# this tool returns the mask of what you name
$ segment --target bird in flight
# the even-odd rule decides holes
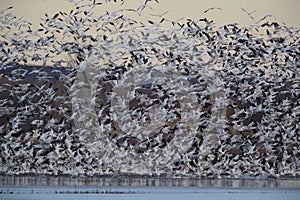
[[[217,7],[211,7],[207,9],[202,13],[207,13],[208,11],[215,10],[223,10],[221,8]]]
[[[240,8],[253,20],[255,20],[253,16],[251,15],[257,11],[258,10],[255,10],[250,12],[244,9],[244,8]]]

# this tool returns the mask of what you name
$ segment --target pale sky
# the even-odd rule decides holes
[[[272,14],[278,22],[285,22],[288,26],[292,26],[300,28],[300,0],[160,0],[160,4],[155,3],[154,0],[151,6],[155,9],[151,12],[158,14],[168,10],[169,11],[165,17],[171,19],[178,19],[181,17],[197,19],[205,17],[209,19],[213,19],[217,25],[222,25],[228,23],[232,23],[236,22],[242,25],[249,25],[251,21],[250,17],[240,8],[243,8],[249,12],[254,11],[253,16],[258,19],[263,17],[268,14]],[[11,12],[23,17],[34,24],[39,24],[41,19],[45,13],[52,15],[58,11],[69,11],[72,9],[72,5],[64,0],[0,0],[0,9],[4,9],[10,6],[14,6]],[[125,7],[137,8],[145,0],[126,0]],[[218,7],[223,9],[221,10],[212,10],[206,13],[202,12],[211,7]]]

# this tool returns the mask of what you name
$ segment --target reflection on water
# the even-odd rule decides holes
[[[171,186],[192,187],[190,186],[199,187],[222,187],[241,188],[245,187],[249,188],[256,187],[287,188],[300,188],[300,179],[262,179],[258,180],[250,179],[199,179],[177,178],[118,178],[114,177],[104,178],[94,177],[96,178],[86,177],[82,178],[62,177],[47,177],[43,176],[31,177],[20,177],[4,176],[0,176],[0,186],[136,186],[165,186],[169,187]]]

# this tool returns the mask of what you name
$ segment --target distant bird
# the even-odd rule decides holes
[[[213,10],[223,10],[221,8],[217,7],[211,7],[207,9],[202,13],[206,13]]]
[[[152,14],[150,15],[155,16],[159,18],[164,18],[162,17],[168,13],[170,12],[168,11],[166,11],[160,14]]]
[[[252,14],[258,11],[256,10],[249,12],[243,8],[241,8],[252,20],[256,20],[255,19]]]

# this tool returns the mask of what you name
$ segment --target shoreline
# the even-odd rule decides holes
[[[69,186],[73,187],[88,186],[94,187],[92,186],[117,187],[119,186],[124,187],[193,187],[234,188],[289,188],[300,189],[300,179],[298,178],[262,179],[251,179],[253,178],[245,179],[218,179],[196,178],[186,178],[188,177],[181,178],[159,177],[121,177],[70,177],[60,176],[56,177],[44,176],[0,176],[0,187],[7,186],[5,187],[38,186]]]

